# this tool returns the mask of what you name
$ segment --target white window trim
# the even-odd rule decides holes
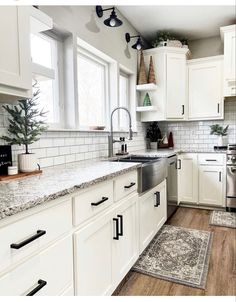
[[[81,39],[77,38],[77,54],[81,55],[99,64],[104,66],[105,74],[105,79],[104,83],[105,89],[105,101],[104,103],[105,107],[104,118],[105,128],[106,126],[105,131],[109,131],[109,119],[110,105],[109,100],[111,99],[110,96],[110,64],[112,60],[111,59],[107,60],[108,57],[100,52],[100,51],[83,41],[81,44]],[[79,116],[79,106],[78,87],[78,83],[76,84],[77,94],[77,100],[78,104],[74,107],[78,110],[76,123],[78,130],[79,131],[91,131],[90,127],[88,126],[82,126],[80,125]]]
[[[119,64],[119,74],[129,77],[129,83],[128,100],[129,98],[128,105],[128,110],[129,110],[131,114],[132,124],[132,128],[133,132],[137,132],[137,128],[136,105],[136,93],[137,95],[136,88],[136,74],[131,70],[121,64]],[[119,86],[118,88],[118,105],[119,103]]]
[[[54,103],[57,99],[56,106],[60,106],[59,107],[56,113],[57,117],[60,121],[57,123],[47,123],[49,127],[48,129],[49,131],[53,129],[59,129],[64,127],[65,120],[64,115],[64,87],[63,82],[64,84],[63,77],[63,59],[61,61],[60,58],[63,58],[63,41],[60,37],[52,33],[44,34],[46,33],[35,33],[33,34],[50,41],[52,39],[56,41],[57,45],[52,51],[52,66],[57,66],[57,73],[54,68],[49,68],[45,66],[32,62],[32,75],[36,77],[36,80],[42,78],[52,79],[52,80],[56,79],[57,87],[55,87],[55,81],[53,84],[55,94],[56,92]],[[54,55],[56,51],[57,56]],[[55,57],[57,60],[55,62]]]

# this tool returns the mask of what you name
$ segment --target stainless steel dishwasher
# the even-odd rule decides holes
[[[174,214],[178,207],[178,192],[177,165],[177,157],[178,156],[174,155],[167,158],[167,167],[168,165],[167,172],[167,219]]]

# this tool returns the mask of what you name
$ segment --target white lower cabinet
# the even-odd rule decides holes
[[[79,231],[74,234],[74,247],[75,269],[75,295],[108,295],[112,293],[112,255],[113,233],[113,211],[105,214],[100,218],[95,220]]]
[[[141,253],[147,246],[153,238],[157,232],[167,219],[167,214],[166,191],[166,179],[164,182],[152,189],[150,191],[139,197],[139,252]]]
[[[73,282],[73,259],[72,236],[70,235],[58,241],[53,245],[46,249],[42,252],[26,261],[13,270],[9,272],[0,278],[0,296],[10,296],[41,295],[60,295],[64,289],[68,288]]]
[[[205,204],[219,206],[223,206],[223,167],[221,166],[208,166],[200,165],[199,168],[199,204]]]
[[[139,255],[138,250],[138,212],[137,208],[138,204],[138,195],[136,194],[127,200],[123,201],[121,205],[117,208],[116,213],[116,218],[118,218],[120,223],[119,228],[120,235],[118,240],[113,240],[113,261],[112,265],[113,269],[113,280],[117,286],[123,278],[128,272],[138,258]]]
[[[180,204],[180,202],[195,203],[196,205],[198,198],[198,173],[197,158],[197,154],[191,153],[187,154],[180,154],[178,157],[178,168],[177,166],[178,172],[178,200]]]
[[[74,237],[75,255],[75,281],[76,295],[108,295],[112,293],[116,287],[138,258],[138,251],[137,242],[138,238],[137,225],[137,193],[130,198],[125,200],[116,208],[108,212],[75,233]]]
[[[225,161],[226,159],[224,154],[208,153],[198,153],[193,154],[189,153],[190,154],[182,154],[178,156],[178,202],[181,203],[200,205],[212,206],[225,207],[225,185],[226,181],[225,170]]]

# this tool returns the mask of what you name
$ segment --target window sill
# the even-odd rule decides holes
[[[110,133],[110,131],[108,130],[83,130],[79,129],[57,128],[51,128],[50,130],[50,128],[45,131],[47,132],[82,132],[82,133],[86,132],[93,133]],[[128,131],[113,131],[113,133],[128,133]],[[133,133],[137,134],[137,130],[133,130]]]

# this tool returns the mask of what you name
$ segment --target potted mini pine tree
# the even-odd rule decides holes
[[[214,124],[210,126],[211,131],[210,133],[211,135],[215,135],[218,136],[218,146],[224,146],[222,145],[224,144],[223,137],[226,137],[228,133],[228,129],[229,125],[228,125],[224,128],[218,124]]]
[[[18,155],[18,160],[19,170],[22,172],[34,172],[37,168],[37,161],[36,154],[29,152],[29,145],[39,140],[40,136],[47,128],[45,121],[43,119],[45,116],[46,112],[37,108],[38,104],[37,100],[39,96],[40,91],[38,89],[33,93],[33,97],[30,99],[19,100],[17,105],[11,107],[8,105],[4,105],[3,108],[8,112],[9,116],[8,121],[9,123],[7,131],[7,135],[2,136],[1,138],[11,145],[24,145],[25,149],[24,153]],[[35,84],[33,87],[35,88]]]

